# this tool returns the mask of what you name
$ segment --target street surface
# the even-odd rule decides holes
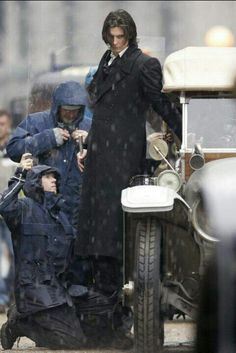
[[[165,345],[163,353],[194,353],[193,344],[195,325],[190,321],[178,320],[166,322],[165,325]],[[24,337],[19,340],[18,347],[16,342],[12,350],[6,350],[3,352],[10,353],[35,353],[49,353],[53,352],[64,353],[121,353],[128,352],[132,353],[132,350],[128,351],[108,350],[72,350],[49,350],[45,348],[36,348],[34,342]],[[0,326],[6,321],[6,314],[0,314]],[[0,351],[3,351],[2,347]]]

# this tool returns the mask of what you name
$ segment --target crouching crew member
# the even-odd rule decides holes
[[[1,327],[1,344],[4,349],[11,349],[18,337],[26,336],[35,342],[37,346],[46,347],[52,349],[75,349],[83,346],[86,340],[66,286],[65,275],[71,254],[74,237],[73,229],[63,211],[64,200],[57,194],[60,176],[57,169],[44,165],[33,166],[32,159],[26,157],[30,154],[24,154],[14,176],[10,179],[9,187],[2,195],[0,201],[0,212],[12,233],[13,246],[14,250],[16,275],[15,280],[15,296],[16,304],[9,308],[7,322]],[[18,195],[22,188],[26,197],[18,198]]]

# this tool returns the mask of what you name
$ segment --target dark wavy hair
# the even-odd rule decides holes
[[[118,9],[120,10],[113,11],[109,13],[104,22],[102,32],[102,37],[104,41],[106,44],[110,44],[109,36],[110,32],[110,28],[119,27],[123,29],[125,37],[128,41],[130,46],[131,45],[137,45],[137,32],[136,25],[133,19],[129,13],[122,9]]]

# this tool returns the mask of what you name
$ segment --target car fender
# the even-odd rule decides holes
[[[171,211],[173,208],[175,199],[179,199],[185,204],[187,208],[191,209],[190,208],[183,198],[176,192],[168,187],[164,187],[155,185],[137,185],[139,186],[129,187],[123,190],[122,189],[121,202],[123,211],[127,212],[136,213],[156,212]]]

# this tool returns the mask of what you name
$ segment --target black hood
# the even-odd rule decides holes
[[[59,189],[60,173],[56,168],[45,165],[39,165],[32,167],[32,169],[27,172],[26,180],[23,189],[25,196],[29,197],[39,202],[43,202],[44,194],[44,192],[42,186],[41,179],[44,174],[51,173],[51,172],[56,174],[55,175],[57,180],[57,189]]]

